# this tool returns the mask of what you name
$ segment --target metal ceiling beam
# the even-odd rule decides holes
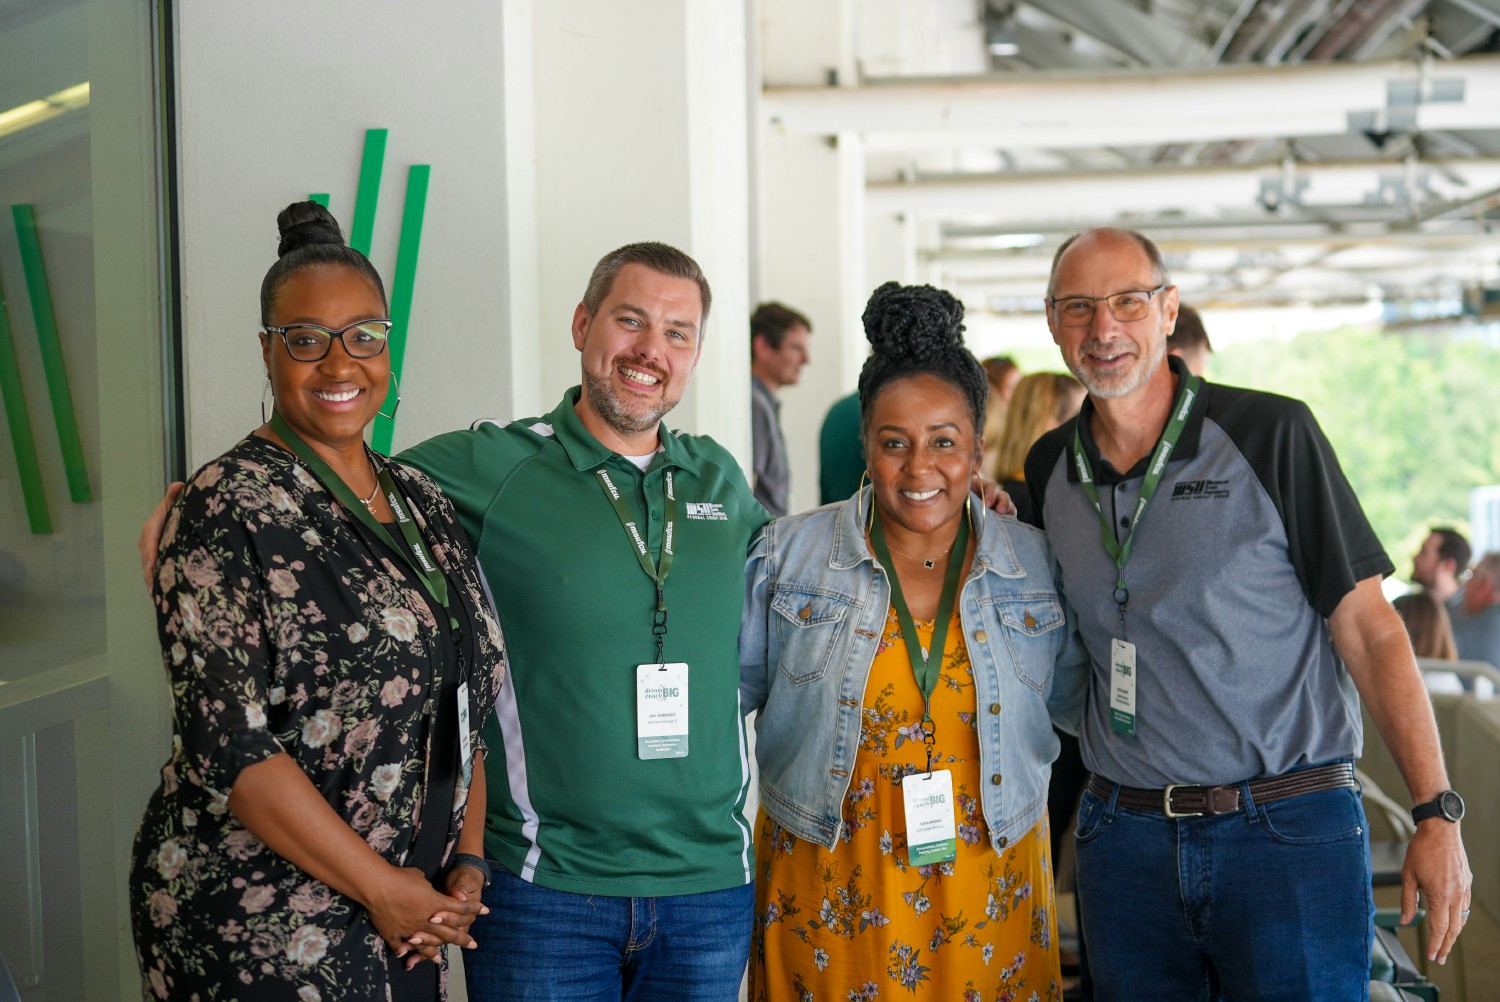
[[[902,213],[946,219],[1034,217],[1051,206],[1058,215],[1077,220],[1124,211],[1153,212],[1165,209],[1204,211],[1225,207],[1273,209],[1285,204],[1342,205],[1392,189],[1393,180],[1411,181],[1409,195],[1421,204],[1466,198],[1500,185],[1500,158],[1415,161],[1384,161],[1219,167],[1018,173],[928,178],[905,182],[872,182],[866,187],[867,210],[880,214]]]
[[[1345,134],[1352,114],[1384,113],[1389,85],[1398,81],[1422,83],[1424,73],[1415,61],[1344,63],[1265,67],[1240,65],[1191,70],[1135,71],[1104,75],[1050,74],[869,82],[857,87],[767,87],[761,105],[771,127],[798,134],[829,135],[850,131],[863,133],[868,151],[968,148],[1032,148],[1112,145],[1147,146],[1167,143]],[[1476,129],[1500,127],[1500,102],[1486,98],[1500,92],[1500,56],[1483,56],[1436,64],[1430,71],[1444,78],[1463,78],[1465,100],[1417,105],[1416,129]]]

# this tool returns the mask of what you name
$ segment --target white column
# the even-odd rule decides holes
[[[631,241],[660,240],[690,253],[703,268],[715,293],[702,358],[685,399],[667,420],[672,427],[713,435],[743,459],[748,459],[748,356],[743,333],[748,307],[747,99],[745,65],[746,16],[743,0],[656,0],[627,4],[552,0],[534,5],[535,145],[542,406],[549,407],[566,387],[579,382],[579,358],[568,333],[571,318],[595,262],[606,253]]]
[[[805,313],[812,322],[811,362],[802,372],[800,383],[783,391],[781,419],[791,464],[791,508],[795,511],[816,505],[818,498],[818,431],[829,405],[853,389],[866,352],[860,316],[870,291],[865,275],[864,226],[865,157],[862,140],[854,132],[823,136],[790,135],[761,115],[762,150],[759,199],[762,216],[758,300],[774,299]],[[765,86],[833,86],[854,84],[853,5],[846,0],[809,5],[798,0],[763,0],[761,27]],[[740,339],[748,356],[747,331]]]

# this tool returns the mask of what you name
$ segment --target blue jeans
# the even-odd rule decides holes
[[[482,897],[491,913],[479,916],[470,930],[479,947],[463,953],[469,997],[476,1002],[650,1002],[674,1000],[734,1002],[748,959],[754,904],[754,884],[698,894],[649,898],[597,896],[547,889],[520,879],[491,859],[494,880]]]
[[[1247,807],[1230,815],[1174,819],[1158,814],[1130,811],[1085,792],[1077,830],[1077,888],[1097,1001],[1213,1000],[1302,1001],[1367,1000],[1373,916],[1367,825],[1359,795],[1352,789],[1328,790],[1260,805],[1251,802],[1247,785],[1240,788]]]

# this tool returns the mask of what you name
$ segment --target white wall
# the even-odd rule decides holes
[[[314,191],[332,193],[330,207],[347,232],[351,228],[365,128],[390,129],[371,256],[390,290],[409,164],[432,165],[394,442],[397,449],[482,416],[511,415],[517,381],[535,376],[513,371],[513,339],[534,336],[510,302],[504,74],[507,15],[500,4],[451,2],[418,6],[398,0],[307,4],[298,0],[258,0],[242,4],[176,4],[177,22],[181,259],[190,465],[202,464],[258,425],[263,373],[257,341],[259,281],[275,258],[277,211]]]

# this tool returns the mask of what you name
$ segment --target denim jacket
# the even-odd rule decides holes
[[[762,805],[771,817],[799,838],[834,849],[841,834],[842,810],[859,744],[865,689],[887,615],[891,594],[885,571],[868,550],[859,520],[872,501],[868,487],[854,498],[769,523],[753,542],[746,573],[747,596],[740,637],[742,712],[757,710],[756,743]],[[964,638],[974,673],[982,811],[997,853],[1037,823],[1045,810],[1050,766],[1060,747],[1051,723],[1075,733],[1086,687],[1088,656],[1077,636],[1073,614],[1059,594],[1054,559],[1042,531],[987,511],[976,523],[976,554],[958,601]]]

